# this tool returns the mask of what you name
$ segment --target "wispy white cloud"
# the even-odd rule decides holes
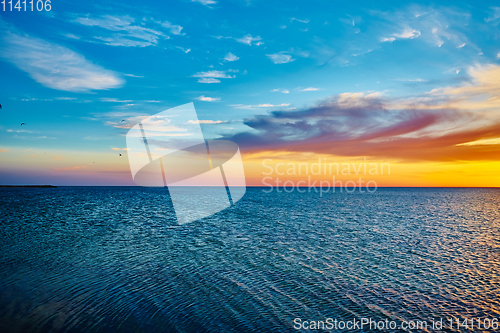
[[[24,102],[37,101],[41,101],[48,102],[53,101],[55,100],[51,98],[45,99],[41,99],[33,97],[29,98],[23,98],[20,100]],[[56,98],[56,100],[59,100],[64,98]]]
[[[194,2],[198,2],[202,4],[207,6],[210,5],[216,4],[217,2],[213,0],[191,0]]]
[[[259,36],[255,37],[252,37],[252,35],[248,34],[243,37],[239,38],[235,38],[235,39],[237,42],[249,45],[255,45],[259,46],[260,45],[264,43],[260,40],[263,39]]]
[[[410,28],[405,28],[402,32],[393,34],[389,37],[385,37],[381,38],[382,43],[383,42],[392,42],[396,40],[397,39],[411,39],[418,38],[421,34],[421,32],[417,30]]]
[[[381,42],[392,42],[396,40],[396,38],[394,37],[383,37],[379,40],[381,40]]]
[[[226,123],[229,121],[225,121],[217,120],[218,121],[210,120],[196,120],[198,121],[192,120],[187,121],[192,124],[217,124]]]
[[[268,104],[259,104],[255,107],[263,108],[274,107],[281,107],[288,106],[291,104],[289,103],[284,103],[277,105],[266,103]]]
[[[219,36],[212,35],[211,37],[215,38],[219,40],[224,39],[233,39],[233,37],[229,36],[223,36],[219,35]]]
[[[233,78],[236,76],[232,76],[225,73],[225,71],[211,70],[212,71],[199,72],[193,75],[192,76],[192,77],[209,78]]]
[[[132,74],[122,74],[129,77],[140,78],[144,78],[144,76],[140,76]]]
[[[159,22],[160,25],[168,29],[169,29],[170,33],[174,35],[183,35],[185,34],[181,32],[183,28],[182,26],[173,24],[168,21],[163,21],[165,22]]]
[[[307,87],[309,88],[300,89],[300,91],[304,92],[313,91],[318,91],[319,89],[320,88],[311,87]]]
[[[66,101],[75,100],[78,98],[72,97],[58,97],[54,99],[59,100],[64,100]]]
[[[500,7],[490,7],[490,12],[488,18],[485,18],[485,22],[490,22],[495,21],[500,18]]]
[[[191,52],[191,48],[185,48],[178,46],[176,46],[176,48],[182,50],[183,52],[187,54],[187,53]]]
[[[35,133],[35,132],[28,130],[17,130],[7,129],[6,132],[13,133],[11,132],[16,133],[31,133],[29,134]]]
[[[155,38],[154,40],[148,41],[130,39],[125,36],[121,35],[113,35],[112,37],[108,37],[96,36],[95,39],[104,44],[112,46],[135,47],[144,47],[153,45],[157,44],[157,39]]]
[[[201,83],[220,83],[221,81],[217,79],[211,78],[202,78],[198,79],[198,82]]]
[[[230,62],[239,60],[240,58],[233,54],[234,53],[228,52],[225,56],[224,60]]]
[[[374,15],[379,16],[389,22],[389,27],[379,40],[383,42],[392,42],[398,39],[414,39],[420,37],[425,41],[434,45],[440,47],[445,43],[450,43],[455,47],[460,48],[466,45],[476,49],[480,54],[480,49],[471,42],[462,31],[462,28],[468,24],[471,16],[470,13],[444,7],[438,8],[413,5],[405,9],[391,12],[374,12]]]
[[[296,21],[303,23],[308,23],[311,21],[308,19],[303,19],[305,20],[298,19],[294,17],[293,16],[290,20],[291,22]]]
[[[285,89],[281,89],[277,88],[277,89],[270,90],[273,92],[280,92],[286,94],[290,93],[289,92],[289,90]]]
[[[280,53],[271,54],[267,54],[268,57],[276,64],[282,64],[291,62],[295,60],[296,59],[293,59],[291,55],[280,52]]]
[[[101,98],[100,100],[103,102],[121,103],[131,103],[134,101],[132,100],[122,100],[115,98]]]
[[[117,88],[123,85],[124,81],[118,74],[95,64],[88,60],[83,56],[65,47],[37,38],[10,30],[6,24],[0,24],[3,30],[3,36],[0,37],[0,56],[5,60],[12,63],[20,69],[30,75],[34,80],[43,85],[50,88],[59,90],[75,92],[88,92],[92,90],[100,90],[113,88]]]
[[[211,102],[220,101],[220,98],[209,97],[207,96],[202,95],[200,96],[195,99],[202,101]]]
[[[239,104],[231,105],[233,107],[237,109],[246,109],[265,108],[274,108],[285,107],[290,106],[290,103],[275,104],[265,103],[264,104],[250,105]]]
[[[114,31],[111,35],[106,37],[100,36],[94,38],[105,44],[115,46],[144,47],[157,44],[160,37],[170,38],[162,33],[162,32],[134,24],[135,19],[129,16],[120,16],[104,15],[99,17],[91,17],[87,16],[83,17],[78,17],[73,18],[72,22],[87,26],[98,27],[110,31]]]
[[[406,39],[411,39],[418,38],[421,34],[421,32],[417,30],[409,28],[406,28],[404,31],[398,34],[394,34],[393,36],[397,38]]]
[[[234,78],[235,76],[228,75],[225,71],[211,70],[212,71],[199,72],[191,76],[199,78],[198,82],[203,83],[220,83],[220,79]]]
[[[428,82],[427,80],[419,78],[414,78],[416,79],[397,79],[397,81],[406,82]]]
[[[136,23],[134,18],[130,16],[123,16],[103,15],[98,17],[84,16],[73,16],[71,21],[85,26],[94,27],[106,30],[111,33],[105,36],[99,35],[94,37],[94,41],[114,46],[137,47],[144,47],[158,44],[160,38],[167,39],[171,38],[166,34],[167,33],[174,35],[184,35],[182,26],[173,24],[168,21],[159,21],[151,19],[146,21],[141,22],[141,24]],[[163,32],[158,29],[152,29],[144,25],[151,22],[160,27],[167,29],[166,33]]]
[[[263,44],[262,39],[260,36],[254,37],[252,35],[248,34],[240,38],[237,38],[229,36],[220,36],[222,35],[216,36],[210,36],[219,40],[224,39],[232,39],[240,43],[242,43],[248,45],[254,45],[258,46]]]
[[[68,34],[64,34],[64,36],[71,39],[75,39],[77,40],[81,39],[81,37],[70,33],[66,33]]]
[[[453,67],[455,68],[451,68],[443,72],[445,74],[454,74],[456,75],[460,73],[461,71],[461,69],[459,68]]]

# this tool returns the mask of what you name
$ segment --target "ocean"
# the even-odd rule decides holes
[[[232,207],[199,221],[178,226],[166,189],[133,187],[60,187],[56,188],[0,188],[0,332],[296,332],[299,325],[328,320],[346,321],[367,318],[375,321],[422,322],[445,321],[443,331],[465,331],[455,325],[458,319],[498,320],[500,313],[500,189],[424,188],[380,188],[374,193],[307,193],[276,191],[268,193],[268,188],[250,187],[243,198]],[[398,326],[395,330],[383,328],[379,331],[411,331]],[[350,332],[371,330],[354,327]],[[433,331],[431,326],[417,331]]]

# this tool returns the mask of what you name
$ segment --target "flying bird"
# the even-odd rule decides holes
[[[125,122],[125,120],[121,120],[121,122]],[[1,107],[0,106],[0,108],[1,108]]]
[[[123,154],[119,154],[120,158],[122,155]]]
[[[26,123],[21,123],[20,127],[21,126],[24,126],[25,124]]]
[[[0,109],[2,109],[2,105],[0,103]]]

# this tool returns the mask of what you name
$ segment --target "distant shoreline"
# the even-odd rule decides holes
[[[0,185],[0,188],[57,188],[57,186],[51,185]]]

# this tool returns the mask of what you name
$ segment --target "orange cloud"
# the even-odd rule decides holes
[[[346,93],[333,96],[329,99],[312,107],[296,111],[273,111],[266,115],[258,115],[243,122],[254,131],[239,133],[225,138],[237,142],[244,152],[251,153],[270,151],[284,151],[302,153],[328,154],[342,156],[368,156],[376,158],[395,159],[407,161],[491,161],[498,160],[500,156],[500,99],[497,95],[500,90],[500,66],[491,65],[471,68],[469,72],[473,82],[458,87],[436,89],[419,97],[406,100],[385,98],[380,94]]]

